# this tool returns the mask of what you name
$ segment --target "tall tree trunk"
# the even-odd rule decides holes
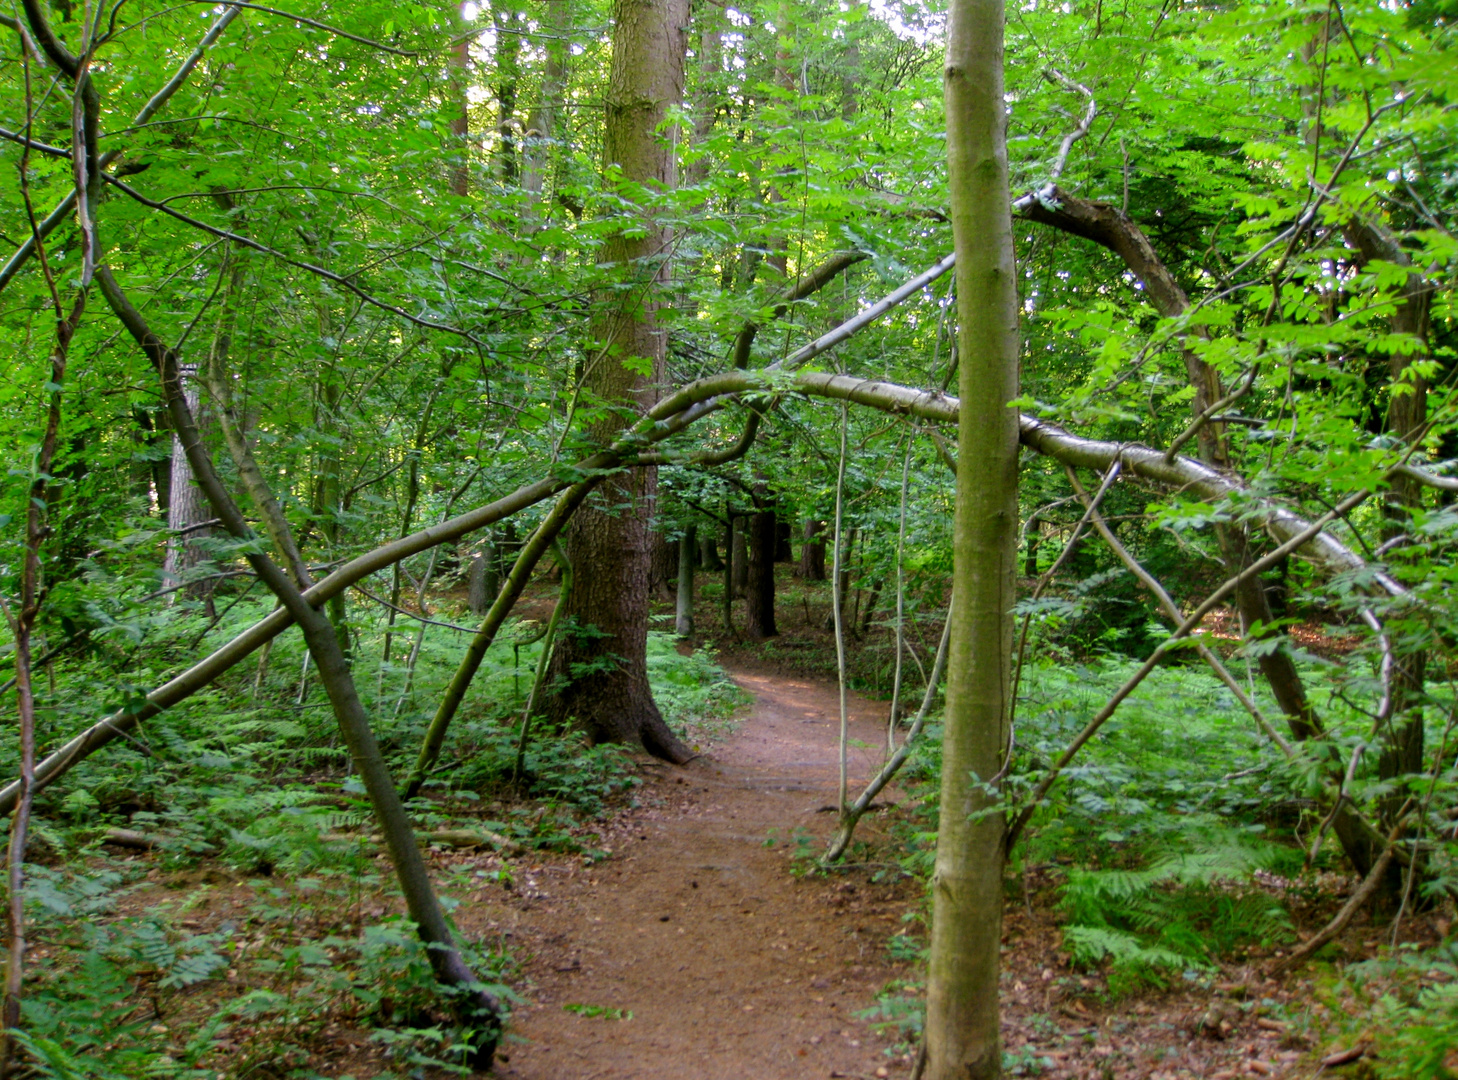
[[[695,526],[688,526],[678,542],[678,571],[676,601],[675,631],[679,637],[691,637],[694,632],[694,575],[697,538]]]
[[[455,196],[466,197],[469,192],[470,162],[469,131],[469,105],[467,90],[469,81],[471,36],[464,35],[453,45],[449,62],[450,80],[450,91],[454,105],[455,113],[450,122],[450,130],[455,142],[453,149],[457,158],[450,171],[450,187]]]
[[[1010,665],[1017,538],[1017,417],[1007,404],[1018,394],[1018,310],[1005,138],[1002,0],[952,0],[944,72],[961,364],[959,374],[960,412],[951,635],[926,1013],[925,1080],[983,1080],[1001,1075],[998,986],[1005,824],[995,782],[1007,748],[1011,697]]]
[[[749,527],[748,516],[738,515],[731,518],[731,534],[729,550],[733,596],[737,598],[745,595],[749,579],[749,562],[747,542],[747,531]]]
[[[679,560],[678,545],[670,543],[662,533],[653,530],[650,534],[650,592],[664,599],[668,597],[677,578]]]
[[[720,558],[714,530],[709,527],[698,531],[699,553],[699,563],[705,571],[717,572],[723,570],[724,566],[723,562]]]
[[[558,716],[572,718],[594,741],[639,742],[652,754],[676,762],[688,761],[692,752],[669,730],[653,700],[647,677],[646,650],[650,556],[649,527],[656,497],[656,470],[644,468],[612,476],[574,519],[567,547],[575,572],[566,610],[580,630],[563,634],[552,660],[552,676],[565,684],[553,707]],[[682,103],[688,0],[614,0],[613,52],[606,101],[604,161],[630,183],[671,190],[677,178],[674,157],[657,132],[671,107]],[[638,231],[616,233],[603,247],[601,259],[635,278],[635,287],[603,293],[594,327],[600,350],[584,374],[585,385],[598,399],[641,408],[655,401],[664,372],[666,341],[655,316],[660,294],[667,284],[668,232],[645,210]],[[615,412],[594,423],[589,433],[601,443],[610,442],[624,424]]]
[[[168,586],[181,584],[206,556],[200,543],[211,533],[210,529],[196,527],[212,518],[203,494],[194,481],[193,472],[181,442],[174,437],[168,486],[169,501],[167,511],[168,528],[171,532],[163,567],[164,580]],[[202,409],[196,369],[183,368],[181,376],[188,407],[197,420],[200,438],[206,439],[208,432],[208,413]],[[174,599],[185,596],[197,599],[207,599],[212,593],[212,582],[198,582],[172,594]]]
[[[746,595],[746,634],[752,640],[763,640],[778,635],[775,618],[775,590],[774,561],[777,517],[773,506],[760,509],[748,517],[748,547]]]
[[[776,524],[776,536],[774,558],[775,563],[788,563],[794,560],[792,545],[792,528],[789,522],[777,519]]]
[[[695,69],[699,80],[693,111],[693,142],[697,146],[708,138],[717,121],[721,106],[721,88],[719,84],[723,71],[723,40],[724,12],[722,6],[712,0],[702,0],[694,6],[693,21],[699,35]],[[685,183],[689,186],[698,186],[707,178],[710,162],[708,156],[698,158],[686,167]]]
[[[494,95],[497,106],[497,177],[506,185],[514,184],[518,175],[517,147],[521,128],[516,118],[523,22],[516,8],[492,4],[492,16],[496,34]]]
[[[571,0],[545,0],[543,19],[545,63],[535,104],[529,114],[523,141],[522,170],[522,187],[533,196],[530,214],[534,222],[545,216],[543,208],[548,174],[556,157],[552,149],[559,142],[559,130],[570,52],[567,39],[572,25]]]
[[[825,580],[825,544],[823,539],[824,521],[808,520],[802,526],[802,543],[799,570],[800,577],[805,580],[821,581]]]
[[[133,475],[137,493],[145,503],[155,507],[162,520],[167,521],[170,506],[171,442],[163,413],[154,414],[134,405],[131,413],[138,426],[132,437],[138,448],[133,459]]]
[[[473,615],[481,616],[486,613],[496,593],[499,589],[500,579],[499,571],[496,565],[493,548],[488,544],[484,552],[470,556],[468,564],[468,607]]]

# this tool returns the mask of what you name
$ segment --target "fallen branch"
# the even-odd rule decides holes
[[[1285,974],[1305,961],[1344,930],[1358,911],[1369,902],[1379,887],[1395,854],[1399,838],[1406,822],[1405,816],[1391,831],[1381,855],[1358,887],[1328,925],[1288,955],[1270,965],[1269,972],[1272,976]]]

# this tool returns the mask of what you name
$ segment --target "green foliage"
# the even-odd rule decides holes
[[[1247,835],[1207,828],[1192,828],[1185,838],[1192,851],[1146,856],[1140,869],[1071,869],[1059,895],[1067,921],[1062,935],[1075,963],[1094,968],[1108,960],[1110,993],[1116,996],[1145,984],[1164,986],[1171,975],[1183,972],[1190,976],[1214,970],[1219,962],[1253,946],[1266,950],[1295,939],[1290,917],[1283,907],[1250,879],[1253,871],[1282,861],[1282,853],[1268,844],[1255,844]]]

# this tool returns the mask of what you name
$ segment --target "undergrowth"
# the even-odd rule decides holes
[[[368,802],[352,771],[327,702],[292,631],[275,640],[263,667],[249,663],[81,764],[37,799],[26,900],[36,947],[25,999],[25,1046],[36,1077],[100,1080],[140,1077],[316,1077],[318,1064],[354,1050],[401,1077],[427,1069],[457,1071],[472,1033],[455,1026],[412,926],[388,912],[397,905]],[[599,857],[598,824],[633,796],[639,772],[624,747],[587,745],[577,733],[535,717],[520,776],[514,776],[523,709],[541,645],[521,643],[533,628],[508,626],[487,656],[460,713],[438,768],[409,809],[423,838],[468,829],[521,846]],[[108,598],[141,584],[112,579],[87,586],[96,630],[90,650],[42,693],[43,746],[94,721],[96,712],[125,706],[197,654],[268,613],[262,601],[219,594],[217,620],[190,604],[127,621],[127,607]],[[394,626],[390,660],[384,660],[385,623],[367,607],[350,613],[355,676],[394,772],[404,776],[464,645],[465,634],[401,621]],[[704,650],[681,656],[671,635],[653,632],[649,644],[649,677],[668,724],[689,741],[713,737],[745,698]],[[513,960],[498,942],[464,941],[467,961],[491,990],[509,1002]],[[117,826],[142,835],[154,846],[146,860],[120,859],[103,842]],[[509,860],[493,856],[479,872],[449,887],[513,882]],[[362,1045],[344,1040],[346,1032],[364,1033]]]

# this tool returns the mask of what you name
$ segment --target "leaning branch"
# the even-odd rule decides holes
[[[795,393],[843,400],[936,423],[957,423],[958,400],[939,393],[846,376],[786,370],[834,347],[892,307],[920,291],[954,265],[951,255],[867,310],[798,351],[782,363],[757,372],[730,372],[696,381],[664,399],[614,445],[469,512],[378,547],[347,562],[303,593],[303,600],[315,607],[361,580],[415,554],[452,541],[524,510],[603,470],[658,462],[650,447],[687,429],[697,420],[749,394]],[[1182,457],[1168,462],[1160,449],[1079,437],[1047,421],[1023,415],[1019,420],[1022,445],[1068,465],[1104,471],[1117,461],[1125,472],[1214,502],[1235,494],[1246,495],[1253,519],[1280,542],[1301,537],[1300,552],[1333,573],[1365,570],[1365,561],[1326,532],[1309,533],[1310,523],[1289,509],[1266,500],[1252,499],[1240,483],[1197,461]],[[144,704],[109,715],[68,742],[36,767],[37,790],[53,782],[78,761],[208,685],[294,622],[282,607],[146,697]],[[19,784],[13,782],[0,791],[0,816],[14,809]],[[1383,574],[1375,580],[1394,596],[1404,592],[1402,587]],[[729,451],[741,451],[743,440]]]

